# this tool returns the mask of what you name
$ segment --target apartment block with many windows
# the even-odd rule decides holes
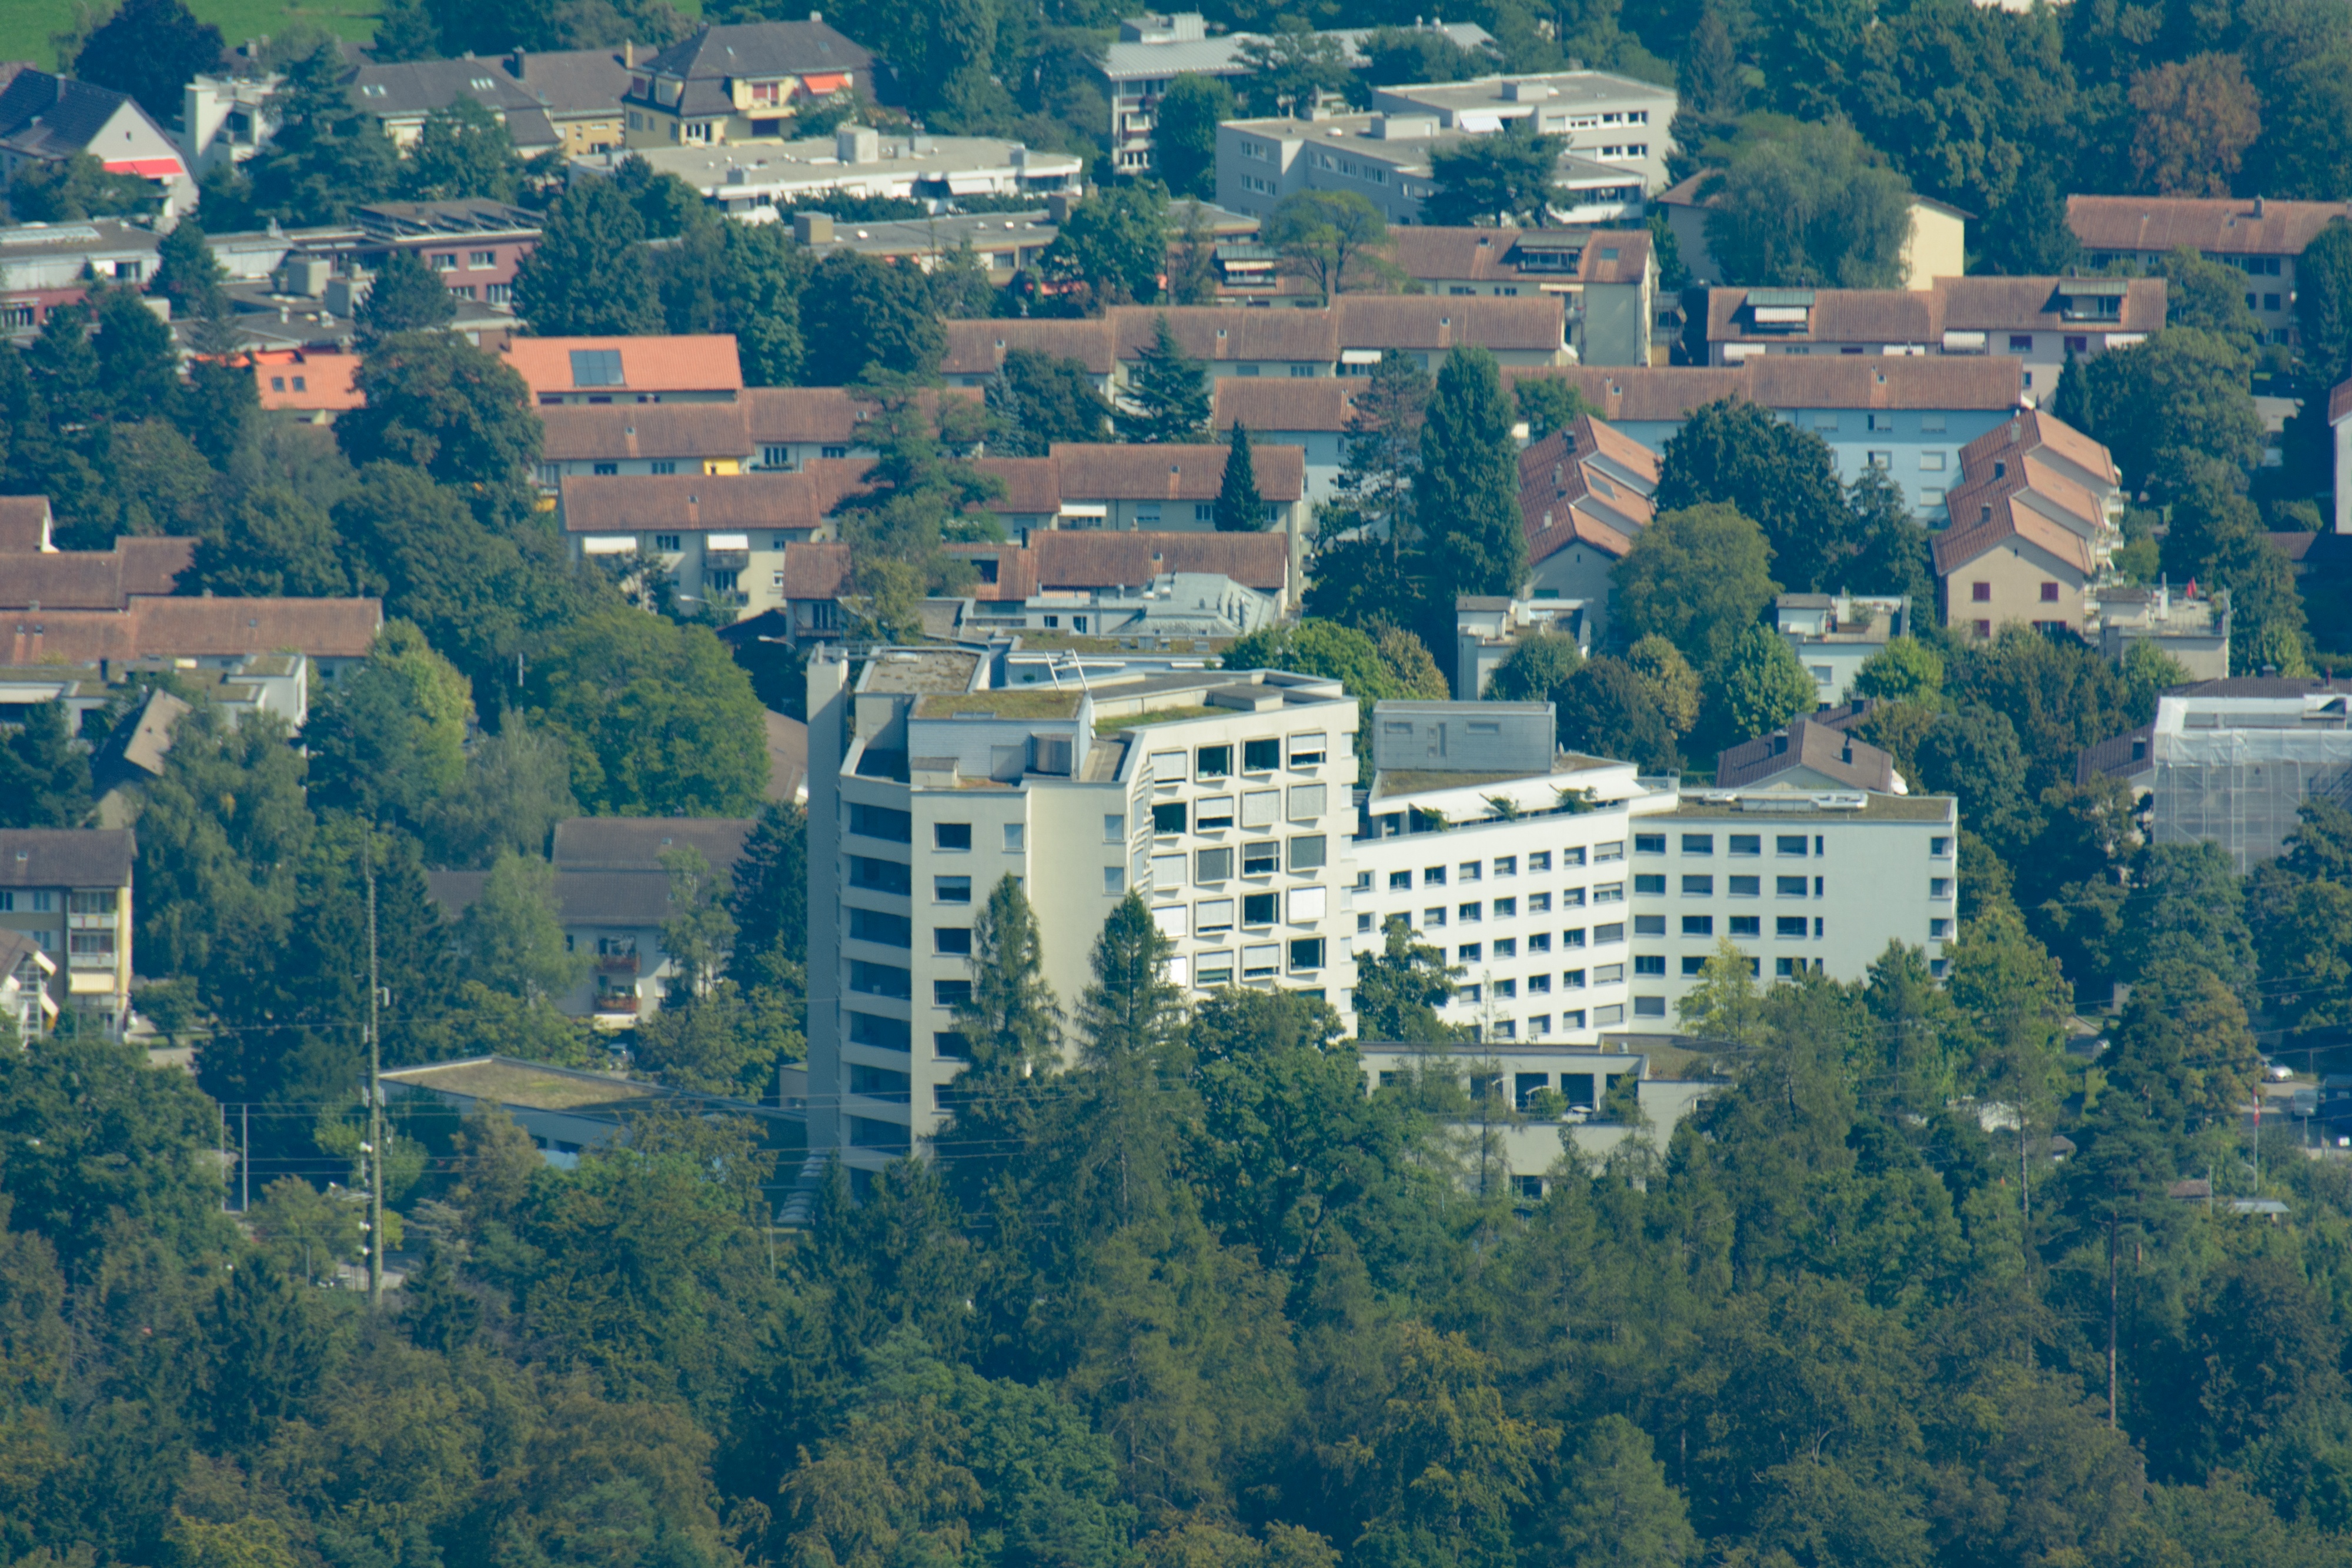
[[[1233,983],[1303,989],[1347,1009],[1346,919],[1333,888],[1347,847],[1358,706],[1335,681],[1277,673],[1138,667],[1009,690],[1009,649],[877,649],[850,684],[850,665],[827,651],[810,661],[810,1088],[813,1148],[838,1148],[855,1173],[925,1148],[943,1121],[940,1093],[969,1058],[953,1009],[969,993],[973,919],[1003,877],[1019,878],[1038,919],[1045,977],[1067,1009],[1090,982],[1089,954],[1104,921],[1130,890],[1144,895],[1173,947],[1170,977],[1192,995]]]
[[[15,966],[14,976],[24,985],[46,983],[53,1007],[40,1010],[52,1018],[66,1006],[85,1009],[109,1033],[120,1033],[129,1019],[132,966],[132,873],[136,853],[135,835],[129,830],[0,830],[0,931],[30,939],[50,961],[48,965]]]

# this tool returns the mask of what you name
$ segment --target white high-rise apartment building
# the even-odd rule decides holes
[[[878,650],[849,687],[848,664],[826,650],[810,664],[810,1147],[838,1149],[854,1172],[920,1149],[942,1121],[938,1091],[961,1071],[966,1052],[951,1010],[969,987],[972,918],[1003,876],[1019,877],[1040,925],[1045,980],[1070,1012],[1091,979],[1090,953],[1106,918],[1130,889],[1145,896],[1175,950],[1171,977],[1192,993],[1234,983],[1304,989],[1345,1009],[1350,977],[1339,873],[1354,822],[1356,704],[1335,681],[1276,673],[1171,668],[1167,659],[1084,674],[1012,657],[1003,647]]]

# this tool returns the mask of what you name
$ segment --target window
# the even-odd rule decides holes
[[[1188,810],[1181,801],[1152,804],[1151,810],[1153,831],[1156,835],[1181,834],[1185,830]]]
[[[1580,969],[1563,971],[1560,977],[1561,986],[1564,990],[1582,988],[1586,983],[1586,971]]]
[[[1666,834],[1658,833],[1654,834],[1636,834],[1634,840],[1634,852],[1638,854],[1664,854],[1666,850]]]
[[[845,444],[838,445],[821,445],[820,456],[826,459],[841,459],[848,456],[848,448]]]
[[[1517,982],[1514,979],[1506,979],[1496,980],[1494,984],[1494,994],[1496,999],[1516,999],[1517,996]],[[1503,1030],[1508,1030],[1511,1026],[1507,1023],[1503,1023],[1497,1027]]]
[[[1116,896],[1125,892],[1125,870],[1120,867],[1104,867],[1103,872],[1103,891],[1108,895]]]
[[[1194,804],[1194,818],[1196,829],[1204,831],[1232,828],[1234,821],[1234,798],[1228,795],[1200,798]]]
[[[1243,875],[1247,876],[1273,875],[1280,871],[1279,843],[1274,840],[1245,843],[1243,850]]]
[[[1294,736],[1288,738],[1289,766],[1294,769],[1318,767],[1324,761],[1327,754],[1327,737],[1320,734]]]
[[[600,476],[613,476],[618,475],[618,464],[614,462],[596,462],[592,465],[592,474]],[[674,539],[677,536],[660,536]],[[676,545],[671,545],[664,548],[676,549]]]
[[[1551,949],[1551,936],[1549,933],[1533,935],[1527,938],[1528,950],[1530,955],[1549,953]]]
[[[1243,925],[1252,926],[1270,925],[1279,919],[1278,895],[1271,893],[1247,894],[1241,900]]]
[[[1479,861],[1468,861],[1461,863],[1458,869],[1458,880],[1463,883],[1474,883],[1481,880],[1483,873],[1483,862]]]
[[[271,390],[275,392],[282,392],[286,391],[287,382],[283,376],[272,376],[271,381]]]
[[[656,460],[649,462],[648,468],[651,474],[658,476],[675,475],[677,468],[676,462],[668,460]]]
[[[1482,920],[1482,904],[1476,902],[1465,902],[1459,904],[1456,911],[1457,918],[1462,923],[1476,923]]]
[[[1946,454],[1940,451],[1920,454],[1918,465],[1921,470],[1927,472],[1943,472],[1946,467]]]
[[[971,950],[971,936],[970,927],[934,927],[934,952],[948,956],[969,956]]]
[[[1009,852],[1019,852],[1025,848],[1025,823],[1008,823],[1003,826],[1003,848]]]
[[[1586,931],[1580,928],[1564,930],[1559,936],[1562,949],[1582,948],[1586,944]]]
[[[1423,929],[1434,929],[1445,927],[1447,920],[1447,912],[1443,906],[1434,906],[1423,910]]]
[[[1623,841],[1611,841],[1592,845],[1592,860],[1595,864],[1622,861],[1624,850]]]
[[[1709,915],[1687,915],[1681,916],[1681,935],[1687,936],[1709,936],[1713,935],[1713,918]]]
[[[1481,943],[1473,942],[1459,945],[1456,949],[1456,957],[1459,962],[1467,963],[1483,961],[1483,946]]]
[[[2041,601],[2047,603],[2058,603],[2060,597],[2060,585],[2054,581],[2045,581],[2041,584],[2040,594]]]
[[[1988,620],[1978,620],[1973,622],[1974,634],[1980,638],[1989,638],[1991,633],[1991,622]]]
[[[850,830],[852,833],[891,842],[907,843],[911,842],[911,817],[907,811],[852,801],[850,808]]]
[[[1805,916],[1776,916],[1775,934],[1778,938],[1802,938],[1808,936],[1808,922]]]
[[[1423,873],[1423,883],[1424,886],[1434,887],[1447,885],[1447,870],[1442,866],[1425,867]]]
[[[1776,836],[1776,854],[1781,856],[1804,857],[1808,848],[1806,836],[1802,834],[1783,834]]]
[[[1289,841],[1290,871],[1297,873],[1321,869],[1327,864],[1328,844],[1325,834],[1296,836]]]
[[[1978,580],[1970,584],[1970,598],[1973,602],[1989,602],[1991,598],[1991,585],[1989,581]]]
[[[1560,865],[1564,869],[1586,865],[1586,851],[1581,846],[1562,850],[1560,856]]]
[[[1231,985],[1234,977],[1233,955],[1230,951],[1198,955],[1195,963],[1195,980],[1197,985],[1205,988]]]
[[[1634,891],[1637,895],[1664,895],[1666,891],[1666,879],[1664,873],[1638,873],[1633,878]]]
[[[1531,915],[1549,914],[1552,906],[1552,894],[1546,893],[1529,894],[1527,901],[1528,913]]]
[[[942,978],[932,981],[935,1006],[954,1007],[968,1004],[971,999],[972,982],[969,979],[950,979]]]
[[[1729,852],[1733,857],[1760,855],[1760,834],[1731,834],[1728,841]]]
[[[1731,897],[1756,897],[1760,895],[1760,878],[1753,875],[1735,875],[1727,878],[1727,891]]]
[[[1102,819],[1104,842],[1112,843],[1124,842],[1126,838],[1126,819],[1124,814],[1105,814]]]
[[[970,904],[971,901],[971,878],[968,875],[942,875],[934,877],[934,899],[938,904]]]
[[[1633,961],[1633,972],[1638,977],[1663,977],[1665,973],[1665,960],[1664,956],[1637,956]]]
[[[939,822],[934,824],[934,845],[937,850],[953,852],[968,852],[971,847],[971,829],[969,823]]]
[[[850,910],[850,936],[854,939],[900,948],[911,948],[911,922],[907,916],[852,906]]]
[[[906,896],[911,892],[911,870],[904,863],[853,855],[849,857],[850,886]]]
[[[1895,417],[1893,413],[1874,412],[1865,414],[1865,427],[1868,432],[1874,433],[1892,432],[1895,428]]]
[[[1592,940],[1596,946],[1601,946],[1624,941],[1625,930],[1622,923],[1610,923],[1592,927]]]
[[[1275,825],[1281,814],[1281,792],[1276,789],[1251,790],[1241,797],[1241,825],[1245,829],[1262,829]]]
[[[1410,871],[1390,873],[1388,885],[1390,891],[1408,891],[1412,886],[1412,874]]]
[[[1867,463],[1870,467],[1883,471],[1890,469],[1892,465],[1892,452],[1885,450],[1872,450],[1866,453]]]
[[[1951,838],[1939,836],[1930,839],[1930,852],[1932,856],[1942,857],[1949,856],[1952,852],[1951,846],[1953,841]]]
[[[1801,875],[1790,876],[1785,875],[1776,877],[1776,897],[1804,897],[1808,893],[1807,878]]]
[[[1244,767],[1245,771],[1255,772],[1274,770],[1280,766],[1281,741],[1270,738],[1244,741]]]
[[[1493,912],[1498,920],[1517,917],[1517,902],[1516,898],[1498,898],[1493,902]]]
[[[1234,851],[1229,847],[1199,850],[1195,854],[1195,882],[1202,883],[1214,883],[1229,879],[1232,874]]]
[[[457,269],[457,256],[454,253],[433,253],[430,257],[431,267],[436,271],[453,271]],[[617,375],[613,381],[606,382],[592,383],[581,381],[575,374],[575,384],[618,384]],[[617,362],[618,355],[614,351],[614,357]]]
[[[468,267],[477,269],[495,267],[497,258],[494,251],[478,251],[468,253]]]
[[[1229,745],[1200,747],[1196,756],[1196,776],[1199,779],[1229,778],[1232,768],[1232,748]]]
[[[1760,936],[1760,917],[1750,915],[1735,915],[1728,918],[1728,934],[1734,937],[1756,937]]]
[[[1539,852],[1528,855],[1528,870],[1530,875],[1547,873],[1552,869],[1552,857],[1550,852]]]
[[[909,1075],[902,1071],[860,1064],[852,1064],[850,1092],[887,1102],[904,1103],[909,1101]]]
[[[1633,920],[1634,931],[1637,936],[1664,936],[1665,932],[1665,916],[1662,915],[1637,915]]]
[[[1685,874],[1682,879],[1681,891],[1684,896],[1712,896],[1714,878],[1710,875],[1701,874]]]
[[[1231,930],[1234,923],[1235,906],[1234,899],[1202,900],[1195,907],[1195,935],[1202,935]]]
[[[1498,960],[1511,959],[1517,957],[1517,941],[1513,938],[1497,939],[1493,945],[1494,956]]]
[[[1946,878],[1933,878],[1930,883],[1931,897],[1938,899],[1949,898],[1952,894],[1952,880]]]
[[[1325,940],[1318,937],[1293,939],[1289,944],[1289,967],[1293,973],[1321,969],[1325,961]]]
[[[705,585],[707,590],[713,592],[731,592],[737,590],[740,580],[740,571],[731,569],[708,570],[705,574]]]
[[[1680,960],[1680,974],[1686,978],[1703,976],[1706,958],[1700,956],[1684,956]]]
[[[1214,503],[1196,503],[1195,509],[1195,522],[1213,522],[1214,518]]]
[[[2010,353],[2018,354],[2032,353],[2034,340],[2032,333],[2012,333],[2008,336],[2008,346]]]
[[[1587,890],[1580,888],[1564,889],[1559,895],[1559,904],[1562,909],[1580,908],[1585,905]]]
[[[1714,852],[1714,836],[1709,833],[1685,833],[1681,840],[1681,851],[1685,855],[1700,856],[1711,856]]]
[[[1622,903],[1624,898],[1624,884],[1620,882],[1595,885],[1591,891],[1592,903],[1596,905]]]

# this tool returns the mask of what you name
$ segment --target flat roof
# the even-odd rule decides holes
[[[1530,113],[1547,105],[1613,103],[1630,97],[1672,99],[1675,89],[1606,71],[1586,70],[1491,76],[1454,82],[1392,86],[1376,89],[1385,98],[1458,110],[1500,106],[1514,113]],[[1510,99],[1502,90],[1508,82],[1538,85],[1551,89],[1549,97]]]
[[[1686,795],[1680,799],[1672,816],[1682,820],[1735,821],[1767,827],[1774,822],[1793,821],[1942,821],[1955,819],[1956,797],[1867,794],[1858,807],[1837,807],[1819,805],[1811,794],[1792,792],[1783,800],[1772,791],[1749,792],[1735,800],[1710,800]]]
[[[1373,136],[1372,127],[1393,117],[1383,113],[1354,113],[1306,121],[1278,116],[1223,121],[1226,126],[1276,141],[1295,140],[1317,146],[1340,141],[1358,157],[1372,159],[1408,172],[1428,172],[1433,151],[1486,134],[1442,127],[1424,136]],[[1563,151],[1556,165],[1570,186],[1581,184],[1642,183],[1640,167],[1612,165]],[[1408,120],[1416,117],[1406,113],[1392,118]]]
[[[385,1071],[382,1076],[388,1081],[483,1101],[539,1110],[559,1111],[664,1096],[667,1092],[658,1085],[495,1057]]]
[[[916,700],[912,716],[924,719],[941,719],[965,716],[1013,719],[1071,719],[1078,715],[1082,695],[1079,691],[1027,687],[948,695],[925,695]]]
[[[980,663],[981,654],[959,650],[923,650],[892,649],[877,653],[856,690],[866,694],[966,694]]]
[[[794,189],[811,189],[878,178],[922,181],[984,171],[1028,179],[1075,174],[1084,170],[1084,162],[1076,156],[1029,148],[1020,141],[998,138],[937,136],[912,138],[902,134],[879,137],[879,155],[870,162],[842,163],[835,138],[773,142],[724,143],[710,147],[654,147],[582,156],[571,161],[573,167],[609,176],[628,158],[644,158],[656,172],[675,174],[703,193],[737,199]],[[912,150],[918,141],[929,150]]]

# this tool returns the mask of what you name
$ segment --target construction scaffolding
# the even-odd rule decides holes
[[[2261,861],[2275,857],[2299,824],[2298,812],[2305,800],[2319,798],[2352,806],[2352,731],[2333,727],[2238,728],[2189,734],[2158,732],[2153,738],[2154,777],[2152,830],[2157,843],[2212,842],[2227,850],[2241,874]]]

